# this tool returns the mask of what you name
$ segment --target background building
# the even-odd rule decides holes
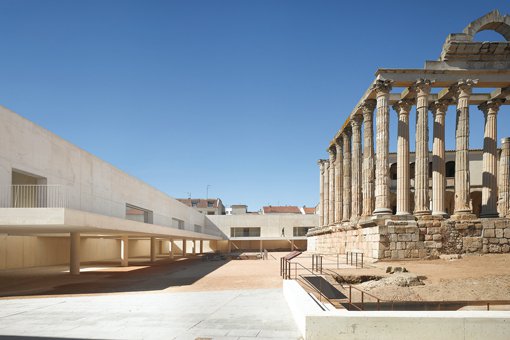
[[[202,199],[198,198],[189,198],[187,199],[179,198],[178,201],[188,206],[193,208],[206,215],[225,215],[225,207],[222,202],[221,199],[217,198]]]

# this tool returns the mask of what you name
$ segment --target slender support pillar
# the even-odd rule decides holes
[[[432,214],[439,216],[447,216],[445,209],[446,182],[445,171],[445,117],[450,101],[448,100],[441,100],[433,103],[429,106],[434,118],[433,133],[432,177]]]
[[[325,160],[324,163],[324,215],[324,224],[325,226],[329,225],[329,169],[330,165],[328,160]]]
[[[503,100],[492,100],[479,105],[478,108],[484,113],[485,121],[484,135],[483,156],[482,190],[482,196],[481,217],[487,218],[496,217],[498,216],[497,207],[497,152],[497,115],[500,106],[503,102]]]
[[[123,235],[121,238],[121,265],[122,267],[126,267],[129,266],[129,239],[127,235]]]
[[[196,255],[196,241],[194,238],[192,241],[192,255]]]
[[[393,106],[394,110],[397,112],[398,120],[397,154],[397,196],[396,200],[397,206],[396,211],[396,215],[410,215],[410,204],[409,200],[410,194],[410,170],[409,137],[409,115],[413,102],[408,100],[401,100]]]
[[[329,208],[328,217],[329,215],[328,225],[334,224],[335,220],[335,170],[336,148],[331,148],[328,150],[329,154]]]
[[[187,240],[185,239],[183,239],[182,244],[182,256],[185,257],[187,253]]]
[[[294,240],[291,240],[291,250],[292,252],[295,248]]]
[[[174,254],[175,244],[173,240],[172,239],[167,242],[169,242],[168,247],[169,245],[169,257],[170,259],[174,259]]]
[[[320,192],[319,213],[319,226],[322,226],[321,227],[325,225],[324,216],[324,207],[325,209],[324,202],[324,175],[325,169],[324,164],[324,160],[320,160],[319,159],[318,164],[320,168]]]
[[[468,80],[461,80],[455,85],[454,90],[456,91],[457,101],[456,132],[455,183],[455,209],[454,213],[457,215],[470,214],[472,213],[470,202],[470,181],[469,158],[469,98],[472,92],[472,88],[478,81]]]
[[[202,254],[204,253],[203,248],[204,240],[201,239],[199,242],[199,253]]]
[[[343,205],[343,221],[347,222],[350,218],[351,210],[351,147],[351,141],[350,143],[351,135],[351,131],[346,128],[342,134],[343,142]]]
[[[150,260],[151,262],[155,262],[156,260],[156,245],[157,241],[155,237],[151,237],[150,240]]]
[[[499,217],[505,217],[510,218],[510,138],[506,137],[501,140],[501,153],[500,160],[499,183]]]
[[[232,241],[228,240],[227,245],[228,254],[229,253],[233,252],[232,251]]]
[[[342,143],[341,139],[336,141],[335,146],[336,150],[335,173],[335,223],[338,224],[342,222],[343,216],[343,164]]]
[[[70,235],[70,274],[73,275],[79,275],[80,273],[80,246],[81,248],[80,241],[80,233],[78,232],[71,232]]]
[[[419,79],[413,86],[416,93],[416,125],[415,180],[415,204],[414,215],[430,215],[429,189],[429,152],[428,113],[428,99],[431,87],[431,80]]]
[[[376,93],[377,102],[376,125],[376,156],[375,201],[375,209],[373,214],[377,216],[391,215],[390,200],[390,190],[389,167],[389,100],[389,95],[392,88],[392,80],[387,80],[377,79],[373,87]]]
[[[352,162],[351,166],[352,172],[352,186],[351,195],[352,199],[351,206],[351,220],[357,220],[361,215],[362,208],[361,177],[361,166],[362,162],[361,147],[361,129],[362,119],[363,119],[361,114],[357,114],[353,116],[351,121],[352,135]]]
[[[376,106],[376,100],[366,100],[361,107],[364,123],[364,128],[363,133],[364,137],[364,141],[362,175],[363,178],[362,183],[362,194],[363,198],[362,205],[362,216],[371,216],[374,209],[375,170],[374,155],[373,117],[373,113]]]

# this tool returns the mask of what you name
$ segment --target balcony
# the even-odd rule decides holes
[[[31,184],[27,185],[14,185],[10,186],[10,192],[8,191],[4,192],[0,198],[0,207],[5,208],[64,208],[68,206],[67,196],[66,194],[65,187],[61,185],[34,185]]]

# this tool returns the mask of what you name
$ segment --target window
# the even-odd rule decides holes
[[[215,215],[215,212],[214,211],[211,211],[207,212],[207,215]]]
[[[260,227],[241,228],[237,227],[238,228],[231,228],[231,237],[260,237]]]
[[[208,202],[208,207],[210,208],[214,207],[214,203],[212,202]]]
[[[174,228],[177,228],[183,230],[184,228],[184,221],[176,218],[172,218],[172,223]]]
[[[152,224],[153,222],[153,212],[149,210],[138,207],[130,204],[126,204],[126,212],[125,219],[135,221]]]
[[[198,225],[195,224],[194,227],[194,231],[198,233],[202,233],[202,226]]]
[[[293,230],[293,236],[297,237],[306,236],[307,233],[309,229],[314,228],[312,227],[294,227]]]
[[[198,207],[198,202],[192,202],[192,207]]]
[[[447,161],[445,165],[445,173],[446,177],[455,177],[455,162],[453,161]]]

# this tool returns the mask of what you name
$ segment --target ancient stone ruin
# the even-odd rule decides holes
[[[308,250],[331,253],[359,251],[370,257],[378,259],[389,258],[394,259],[434,257],[443,254],[484,253],[510,253],[510,137],[503,138],[498,149],[497,116],[500,106],[510,104],[510,16],[494,11],[468,24],[462,33],[450,34],[447,38],[438,61],[426,61],[424,69],[378,69],[374,80],[328,146],[329,159],[319,160],[320,172],[320,226],[308,232]],[[485,119],[483,150],[469,150],[469,108],[475,104]],[[506,41],[490,42],[473,41],[474,34],[484,30],[493,30],[501,34]],[[409,143],[409,118],[414,105],[416,109],[416,139],[415,152],[411,154]],[[445,128],[455,131],[455,150],[445,151]],[[456,126],[445,127],[445,116],[450,105],[456,106]],[[397,153],[389,153],[389,133],[397,135]],[[432,150],[429,150],[429,110],[433,119]],[[389,131],[389,121],[394,118],[398,120],[398,131]],[[397,113],[392,117],[390,107]]]

